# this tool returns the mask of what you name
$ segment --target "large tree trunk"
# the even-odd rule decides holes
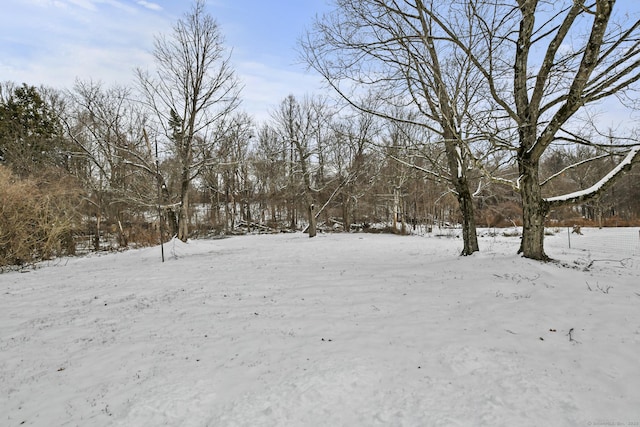
[[[524,257],[539,260],[547,260],[549,259],[544,250],[544,229],[545,219],[549,209],[548,205],[542,197],[538,173],[538,161],[533,161],[525,157],[519,159],[520,179],[520,189],[522,201],[523,217],[523,232],[519,251]]]
[[[461,185],[458,191],[458,200],[459,206],[462,216],[462,228],[463,242],[464,246],[461,255],[465,256],[473,254],[475,252],[479,251],[479,247],[477,237],[474,209],[472,197],[467,184]]]
[[[462,223],[463,249],[461,255],[466,256],[470,255],[479,250],[475,220],[475,213],[472,196],[467,179],[466,166],[462,156],[462,152],[460,148],[452,142],[456,136],[447,129],[444,134],[446,139],[445,146],[448,164],[451,176],[451,180],[456,193],[460,211],[462,216]]]
[[[176,236],[178,233],[178,225],[177,216],[175,210],[172,208],[167,207],[165,210],[165,215],[166,215],[169,227],[169,231],[171,235],[171,237]]]

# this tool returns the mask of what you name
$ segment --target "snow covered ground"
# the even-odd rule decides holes
[[[566,248],[566,232],[547,237],[547,253],[559,262],[542,264],[516,256],[518,238],[486,235],[480,239],[482,253],[460,258],[461,242],[455,238],[358,234],[329,234],[310,239],[301,234],[262,235],[165,244],[167,262],[161,264],[159,247],[54,261],[30,272],[0,274],[0,426],[555,426],[640,425],[640,254],[633,245],[603,252]],[[607,230],[585,230],[585,238],[607,241]]]

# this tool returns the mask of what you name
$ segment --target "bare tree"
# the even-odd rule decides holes
[[[168,144],[169,150],[176,160],[179,170],[179,197],[178,238],[186,242],[189,235],[188,225],[190,217],[188,213],[190,185],[207,164],[216,161],[209,156],[215,151],[205,147],[216,143],[215,131],[221,129],[216,124],[230,114],[239,104],[240,87],[230,63],[230,57],[223,45],[223,38],[217,23],[206,11],[204,0],[196,0],[191,10],[174,25],[172,34],[168,37],[161,35],[156,38],[153,52],[157,68],[155,75],[138,68],[137,76],[145,101],[155,114]]]
[[[262,124],[257,133],[257,140],[252,152],[252,162],[253,172],[256,179],[256,189],[260,205],[261,224],[266,222],[269,227],[277,228],[283,216],[282,212],[287,206],[286,190],[288,181],[287,175],[288,165],[286,144],[273,126]]]
[[[123,224],[133,221],[133,216],[137,213],[141,216],[157,203],[153,190],[156,179],[153,154],[143,135],[143,128],[146,120],[145,111],[139,103],[133,101],[130,88],[119,86],[103,88],[101,84],[89,81],[77,81],[69,95],[70,104],[64,121],[67,137],[74,143],[75,149],[70,153],[74,164],[83,165],[82,169],[75,167],[75,173],[88,191],[86,200],[89,205],[89,211],[95,219],[94,247],[98,251],[100,244],[101,224],[117,227],[118,243],[121,247],[127,246],[128,240]]]
[[[597,145],[597,141],[578,137],[576,130],[588,123],[597,130],[598,122],[587,120],[594,107],[606,100],[610,106],[629,111],[625,102],[626,91],[635,87],[640,77],[640,19],[613,22],[615,0],[597,0],[588,3],[584,0],[550,2],[541,0],[518,0],[515,5],[484,0],[467,0],[465,12],[468,17],[463,29],[475,28],[481,41],[470,45],[458,36],[461,30],[458,22],[433,9],[426,12],[446,31],[446,36],[462,48],[484,77],[484,82],[491,96],[489,101],[495,108],[493,115],[500,127],[494,134],[494,142],[512,150],[518,166],[518,177],[511,185],[521,193],[523,212],[523,234],[520,251],[525,257],[542,260],[548,259],[543,246],[545,218],[551,208],[596,197],[609,187],[639,156],[640,149],[620,134],[616,139],[617,144],[609,149],[628,154],[599,183],[583,191],[567,195],[545,196],[541,188],[540,162],[544,154],[556,143]],[[507,142],[515,136],[516,144]]]
[[[304,199],[308,222],[308,231],[309,237],[316,237],[316,195],[318,190],[315,186],[313,170],[314,166],[312,162],[317,155],[319,147],[317,136],[319,130],[317,126],[318,116],[323,114],[323,100],[307,98],[300,104],[293,95],[289,95],[282,102],[273,115],[274,124],[277,131],[285,143],[290,146],[290,159],[291,163],[290,182],[290,191],[295,191],[299,183],[298,176],[302,184],[301,192]]]
[[[470,167],[467,142],[464,130],[475,100],[474,67],[463,50],[443,37],[443,31],[429,15],[428,8],[434,7],[432,2],[417,1],[349,0],[335,0],[336,11],[317,20],[315,28],[302,43],[303,55],[308,64],[322,74],[330,86],[355,107],[394,121],[406,121],[389,111],[402,111],[408,106],[420,113],[415,122],[437,134],[445,149],[449,173],[441,178],[449,180],[459,203],[463,225],[464,246],[462,254],[468,255],[478,250],[472,195],[467,174]],[[358,94],[361,86],[369,87],[378,97],[376,108],[358,103]],[[459,36],[472,44],[475,38],[467,31]]]
[[[215,148],[215,152],[202,156],[216,160],[210,162],[203,171],[201,179],[202,183],[211,195],[211,202],[213,206],[214,217],[218,217],[220,205],[223,207],[224,217],[224,229],[227,233],[236,226],[238,219],[242,219],[249,225],[252,221],[252,185],[249,173],[249,162],[248,157],[249,143],[253,135],[253,124],[251,118],[245,113],[236,113],[226,120],[219,123],[224,128],[217,130],[220,137],[215,147],[207,146],[207,148]]]
[[[345,231],[349,231],[355,219],[359,200],[369,193],[375,177],[379,168],[373,165],[375,158],[371,154],[371,148],[381,131],[380,121],[375,116],[359,110],[355,110],[350,114],[344,114],[333,122],[332,126],[334,135],[333,142],[329,148],[333,154],[334,166],[339,181],[337,185],[341,202],[343,227]]]

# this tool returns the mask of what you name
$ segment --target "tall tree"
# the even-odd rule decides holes
[[[301,192],[304,200],[307,213],[309,237],[316,237],[316,195],[318,191],[315,185],[312,162],[313,158],[317,157],[322,145],[318,143],[319,129],[317,125],[320,116],[324,115],[324,102],[320,99],[307,98],[300,104],[293,95],[289,95],[281,103],[278,109],[274,112],[273,117],[276,130],[280,135],[284,142],[290,145],[291,166],[290,183],[292,192],[299,184],[297,177],[301,180],[302,186]]]
[[[463,27],[459,27],[460,20],[450,19],[434,10],[427,11],[432,20],[440,22],[448,38],[457,43],[478,69],[491,96],[488,101],[495,109],[494,116],[499,127],[493,135],[503,135],[494,139],[513,151],[520,175],[511,185],[521,193],[523,212],[523,235],[519,251],[526,257],[541,260],[548,258],[544,250],[544,232],[545,218],[552,207],[583,201],[597,196],[609,187],[640,155],[639,147],[624,137],[622,129],[616,137],[616,145],[608,148],[627,154],[597,185],[583,191],[565,195],[545,195],[541,188],[540,163],[544,154],[556,143],[597,145],[597,141],[578,137],[576,130],[582,128],[595,107],[605,101],[613,108],[629,111],[625,102],[626,91],[635,88],[640,77],[640,20],[636,18],[613,23],[616,0],[568,0],[553,2],[538,0],[518,0],[515,4],[483,0],[467,0],[464,12],[467,18]],[[459,37],[460,31],[477,31],[478,42],[472,45]],[[506,141],[515,136],[516,144],[512,145]],[[590,121],[597,134],[598,122]]]
[[[112,225],[118,228],[119,246],[126,246],[128,239],[122,224],[131,223],[131,215],[136,213],[140,216],[157,203],[155,191],[157,178],[164,184],[162,177],[157,177],[152,149],[143,135],[143,128],[147,118],[147,111],[138,103],[132,100],[132,89],[118,85],[106,89],[99,83],[88,81],[77,81],[69,95],[70,104],[65,120],[67,136],[75,144],[75,152],[73,156],[76,176],[81,179],[89,194],[87,200],[91,206],[90,211],[95,218],[97,231],[95,235],[94,245],[97,251],[99,247],[100,226],[103,221],[107,226]],[[175,216],[167,207],[170,229],[177,231]],[[79,166],[76,159],[84,160]],[[170,205],[166,199],[162,205]]]
[[[462,218],[464,243],[462,255],[468,255],[478,250],[472,194],[467,173],[470,167],[465,129],[475,99],[474,68],[465,52],[443,36],[443,31],[427,12],[435,6],[432,1],[335,0],[335,11],[317,20],[315,28],[302,43],[303,55],[308,64],[322,74],[329,84],[348,102],[358,108],[394,121],[406,121],[389,112],[405,110],[406,105],[421,113],[415,122],[438,134],[445,149],[449,173],[441,178],[449,181],[458,200]],[[368,86],[379,98],[376,108],[358,103],[357,98],[362,86]],[[476,39],[467,31],[459,36],[472,43]]]
[[[380,120],[370,114],[357,110],[350,114],[346,114],[334,121],[333,128],[335,137],[331,149],[335,163],[334,169],[339,178],[338,189],[341,202],[343,227],[345,231],[349,231],[354,220],[359,199],[369,193],[377,171],[373,164],[378,160],[371,155],[370,149],[376,138],[381,132]]]
[[[210,201],[214,204],[212,219],[218,219],[220,206],[223,206],[224,216],[224,232],[232,231],[239,219],[245,220],[247,224],[251,224],[251,197],[251,180],[249,176],[249,166],[248,155],[249,143],[253,135],[253,124],[251,118],[245,113],[237,113],[225,121],[219,124],[225,128],[216,132],[221,135],[218,143],[215,147],[215,152],[203,156],[217,160],[208,164],[203,171],[201,181],[210,196]]]
[[[565,195],[546,194],[541,190],[540,161],[549,148],[558,143],[599,145],[597,141],[576,137],[576,131],[585,125],[595,106],[608,102],[607,107],[629,111],[635,104],[628,91],[636,88],[640,75],[640,21],[635,13],[614,18],[614,11],[621,10],[614,0],[564,0],[552,2],[545,0],[520,0],[505,2],[489,0],[463,0],[448,2],[417,0],[410,1],[336,0],[337,12],[318,21],[315,31],[303,44],[305,57],[346,99],[350,99],[349,88],[344,82],[373,85],[379,88],[381,96],[400,104],[415,104],[428,120],[425,124],[441,134],[447,153],[452,181],[459,199],[466,194],[454,185],[467,169],[466,160],[486,171],[479,159],[487,154],[470,146],[469,141],[488,140],[491,152],[508,151],[518,168],[518,176],[513,180],[487,175],[493,180],[509,184],[520,193],[523,213],[523,234],[520,251],[525,257],[547,260],[543,245],[545,218],[551,208],[596,197],[613,184],[640,156],[639,144],[621,130],[615,136],[616,146],[608,148],[624,158],[597,183],[583,191]],[[597,130],[597,121],[589,124]]]
[[[189,235],[189,195],[191,182],[199,176],[207,165],[216,161],[212,157],[214,150],[207,148],[216,143],[216,131],[224,127],[216,125],[230,114],[239,104],[240,85],[230,64],[230,54],[226,52],[219,26],[212,16],[206,12],[205,0],[196,0],[190,11],[174,25],[172,34],[168,37],[161,35],[156,37],[153,52],[157,68],[155,75],[139,69],[137,73],[139,84],[147,104],[153,110],[166,137],[169,150],[176,160],[179,170],[179,189],[178,238],[186,242]]]
[[[253,148],[252,164],[261,210],[261,222],[267,222],[269,227],[278,228],[281,217],[281,212],[287,205],[286,195],[288,163],[285,143],[274,127],[264,123],[258,130],[256,143]]]

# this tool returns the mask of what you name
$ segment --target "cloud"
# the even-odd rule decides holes
[[[97,10],[97,6],[95,5],[95,1],[91,0],[66,0],[69,4],[77,6],[83,9],[91,11],[95,11]],[[64,6],[64,2],[57,1],[53,3],[57,3]]]
[[[133,68],[138,67],[148,68],[151,62],[150,52],[153,47],[153,36],[168,25],[166,17],[149,10],[117,0],[6,0],[14,4],[11,18],[6,15],[0,17],[0,71],[3,80],[62,88],[71,88],[76,78],[99,80],[109,83],[130,84],[134,79]]]
[[[162,6],[161,6],[156,3],[149,2],[144,0],[139,0],[137,3],[142,6],[148,9],[156,11],[160,11],[163,10]]]
[[[56,51],[49,54],[41,54],[37,61],[31,60],[25,60],[5,62],[0,67],[0,72],[4,79],[19,83],[23,82],[37,86],[42,84],[60,89],[71,89],[76,79],[101,81],[108,85],[116,84],[123,85],[131,85],[134,80],[134,68],[138,67],[145,68],[152,66],[153,58],[150,53],[135,46],[123,46],[106,49],[95,46],[71,43],[64,45],[60,45]]]
[[[171,28],[171,23],[182,12],[182,8],[155,0],[139,0],[127,2],[120,0],[2,0],[7,1],[13,15],[0,14],[0,80],[54,87],[60,89],[71,89],[76,79],[101,81],[106,85],[118,84],[130,86],[135,83],[135,68],[154,70],[152,54],[154,36]],[[306,73],[302,66],[291,66],[292,60],[287,49],[279,47],[273,52],[268,50],[269,44],[256,45],[251,28],[236,23],[235,18],[227,18],[228,25],[223,28],[225,35],[230,28],[236,30],[227,46],[232,51],[231,60],[244,88],[241,94],[243,100],[242,109],[261,121],[269,118],[269,113],[288,95],[303,96],[320,90],[321,82],[317,76]],[[217,13],[224,9],[214,9]]]
[[[241,96],[243,101],[242,108],[259,122],[269,119],[270,111],[274,110],[287,95],[292,94],[297,97],[302,97],[306,94],[311,94],[320,90],[322,83],[319,76],[302,71],[296,71],[289,68],[282,68],[269,65],[265,62],[243,61],[235,64],[237,75],[244,87]]]

